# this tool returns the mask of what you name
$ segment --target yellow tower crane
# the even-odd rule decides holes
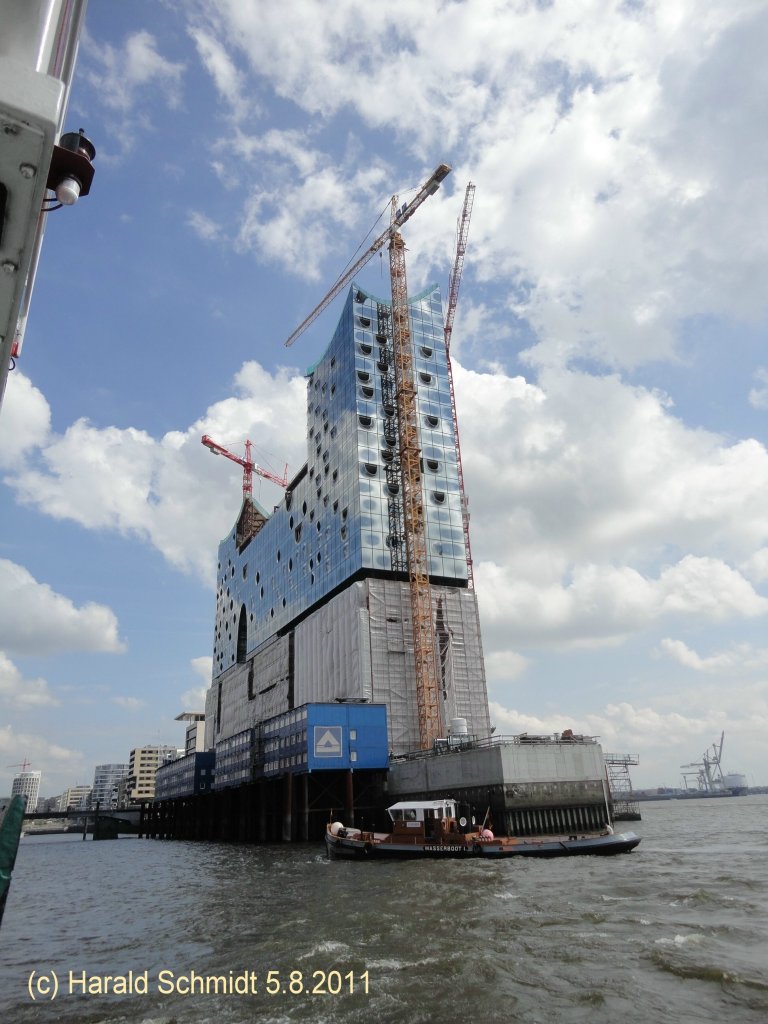
[[[410,593],[420,745],[422,749],[431,749],[434,740],[444,733],[428,567],[428,555],[414,377],[409,317],[404,243],[399,229],[438,188],[451,169],[448,164],[440,164],[408,203],[397,209],[398,197],[392,196],[390,225],[374,241],[362,255],[336,282],[330,290],[284,343],[289,347],[379,250],[389,243],[396,401],[401,450],[404,526]]]

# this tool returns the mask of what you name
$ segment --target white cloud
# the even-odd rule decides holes
[[[740,569],[745,576],[757,583],[768,580],[768,547],[762,547],[755,551],[740,565]]]
[[[568,583],[554,581],[548,584],[520,579],[509,566],[481,563],[477,572],[481,609],[492,633],[499,632],[518,644],[564,643],[587,647],[619,642],[670,612],[717,622],[733,617],[751,617],[768,613],[768,600],[759,595],[737,571],[714,559],[685,556],[680,562],[663,570],[657,578],[648,578],[630,566],[618,567],[584,564],[574,568]]]
[[[760,49],[768,14],[760,0],[709,3],[705,12],[691,0],[675,4],[617,5],[610,11],[597,0],[580,5],[578,20],[565,5],[513,5],[484,0],[461,4],[395,2],[372,9],[356,0],[336,3],[332,19],[323,0],[307,0],[286,33],[284,11],[254,2],[219,0],[191,5],[190,20],[203,25],[228,82],[236,75],[295,103],[313,127],[356,115],[368,129],[394,139],[424,167],[443,154],[454,158],[456,193],[469,176],[478,184],[470,256],[481,277],[497,286],[496,317],[503,308],[525,319],[539,335],[530,354],[540,365],[560,365],[576,356],[593,356],[611,365],[628,366],[673,355],[684,318],[706,313],[749,320],[766,316],[766,299],[762,281],[768,235],[761,169],[768,159],[768,140],[753,128],[766,120],[766,72]],[[312,155],[334,174],[309,178],[278,193],[265,183],[246,200],[244,239],[264,256],[315,277],[334,228],[354,225],[355,178],[372,157],[367,145],[346,166]],[[417,252],[443,257],[459,204],[440,193],[409,224],[409,243]],[[346,198],[343,219],[332,215],[340,196]]]
[[[380,202],[383,190],[384,170],[379,160],[373,160],[366,167],[351,174],[316,152],[311,158],[315,168],[310,172],[300,167],[299,174],[284,178],[279,187],[266,183],[251,190],[242,212],[238,243],[241,250],[252,250],[262,258],[281,264],[285,269],[313,280],[320,280],[320,270],[330,255],[339,260],[339,230],[364,209],[370,209],[373,196]],[[264,140],[252,140],[251,152],[271,151],[281,158],[294,159],[295,146],[285,147],[283,137],[279,148],[271,148],[275,140],[271,135]],[[385,228],[386,222],[379,227],[379,233]]]
[[[210,685],[213,668],[213,658],[209,656],[203,656],[191,660],[190,664],[193,672],[199,676],[206,688]]]
[[[703,657],[682,641],[665,637],[661,642],[661,649],[678,663],[697,672],[727,674],[732,681],[734,674],[768,669],[768,648],[756,649],[752,644],[746,643],[738,644],[729,650]]]
[[[219,93],[230,107],[234,116],[238,119],[248,114],[249,106],[243,95],[244,89],[243,77],[220,42],[202,28],[189,28],[190,35],[194,42],[201,60],[214,82]]]
[[[628,702],[609,704],[597,712],[550,711],[546,716],[531,716],[491,701],[491,718],[499,733],[513,735],[526,732],[542,735],[560,733],[568,727],[578,734],[598,737],[605,751],[614,751],[619,743],[633,751],[666,743],[683,748],[691,740],[711,730],[720,730],[724,719],[723,712],[716,711],[705,717],[686,716],[677,712],[662,713],[651,707],[637,707]]]
[[[191,660],[190,664],[193,671],[201,680],[201,685],[187,690],[181,696],[181,702],[186,710],[201,711],[205,709],[207,691],[211,684],[213,665],[213,659],[209,656],[203,656]]]
[[[206,215],[198,211],[190,211],[187,216],[187,223],[192,230],[197,236],[206,241],[213,241],[217,240],[221,237],[222,231],[221,226],[212,220]]]
[[[51,742],[44,737],[37,734],[16,732],[11,725],[0,725],[0,760],[5,768],[3,773],[8,779],[3,788],[10,793],[10,779],[13,773],[10,769],[14,767],[10,762],[28,760],[30,765],[29,770],[41,770],[43,774],[43,785],[47,784],[49,772],[54,774],[65,773],[73,775],[83,767],[83,756],[81,752]]]
[[[497,649],[486,653],[484,660],[487,680],[490,684],[496,681],[509,682],[522,676],[530,663],[529,659],[511,650],[501,650]]]
[[[57,593],[47,584],[38,582],[26,569],[6,559],[0,559],[0,646],[16,654],[50,654],[68,651],[89,651],[122,652],[125,648],[118,635],[118,624],[114,613],[105,606],[90,602],[79,608],[69,599]]]
[[[165,58],[159,53],[157,39],[144,29],[128,36],[120,48],[94,40],[86,31],[82,39],[83,54],[79,73],[93,88],[99,100],[111,113],[112,131],[109,141],[124,154],[134,146],[138,136],[152,129],[152,111],[159,101],[172,110],[181,105],[184,65]],[[114,153],[109,153],[108,145],[99,145],[99,160],[104,161],[114,159]]]
[[[117,696],[112,698],[112,702],[127,711],[137,711],[146,706],[146,701],[137,698],[122,696]]]
[[[768,370],[763,367],[759,367],[753,375],[759,386],[751,389],[748,396],[749,402],[756,409],[768,409]]]
[[[765,753],[764,738],[768,723],[768,686],[763,684],[748,691],[738,686],[732,693],[720,687],[715,691],[700,692],[684,713],[626,702],[609,703],[597,711],[568,708],[549,709],[543,714],[533,716],[491,701],[491,719],[499,735],[517,735],[523,732],[539,735],[555,735],[570,727],[576,734],[597,737],[605,753],[638,756],[640,765],[630,768],[631,779],[637,787],[664,785],[677,786],[681,784],[681,766],[696,759],[725,731],[723,770],[745,771],[750,766],[764,766]],[[653,703],[663,708],[663,702],[654,697]],[[681,696],[676,694],[675,704],[681,703]]]
[[[91,64],[100,66],[100,70],[91,70],[87,76],[106,106],[127,114],[135,104],[139,93],[151,90],[154,99],[159,91],[169,106],[176,107],[180,101],[180,85],[184,67],[182,63],[175,63],[162,57],[158,52],[156,38],[149,32],[142,30],[128,36],[121,51],[107,44],[96,44],[90,37],[85,39],[86,50]]]
[[[471,372],[454,363],[465,480],[472,513],[472,540],[481,609],[492,639],[502,645],[547,642],[603,643],[617,641],[668,614],[696,615],[714,621],[765,614],[768,604],[735,566],[743,566],[748,577],[760,580],[757,564],[745,566],[768,537],[768,515],[763,498],[768,488],[768,452],[757,440],[730,443],[715,434],[686,427],[673,413],[664,395],[625,385],[617,377],[546,371],[536,386],[497,370],[487,373]]]
[[[225,458],[213,459],[199,441],[204,433],[228,448],[250,436],[256,441],[254,455],[261,464],[272,463],[281,473],[284,459],[295,472],[306,459],[305,434],[306,383],[295,372],[280,368],[272,376],[256,363],[245,363],[234,381],[236,395],[209,407],[205,416],[183,431],[172,431],[157,439],[136,428],[97,427],[79,419],[61,435],[53,435],[41,453],[44,469],[26,468],[8,478],[22,502],[39,507],[49,516],[76,521],[88,529],[111,529],[146,540],[158,549],[172,565],[196,572],[213,587],[217,545],[234,520],[239,507],[242,472]],[[280,497],[273,484],[254,478],[255,495],[267,506]]]
[[[0,701],[9,706],[22,710],[30,710],[45,706],[56,706],[61,703],[52,693],[46,680],[41,678],[35,679],[25,679],[19,670],[4,653],[0,650]]]
[[[46,400],[40,391],[17,369],[9,375],[0,418],[0,469],[8,469],[21,465],[28,454],[45,443],[50,427],[50,409]]]

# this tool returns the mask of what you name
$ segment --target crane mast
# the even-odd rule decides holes
[[[397,208],[398,196],[392,196],[389,225],[350,268],[340,276],[331,289],[284,343],[287,348],[292,344],[379,250],[388,242],[392,296],[392,342],[395,371],[395,399],[400,440],[400,455],[403,495],[403,515],[414,647],[417,704],[420,745],[422,749],[431,749],[434,740],[444,734],[437,654],[428,567],[428,553],[416,399],[408,301],[404,242],[398,230],[438,188],[451,169],[448,164],[439,164],[411,201]]]
[[[391,236],[389,248],[392,300],[392,324],[397,413],[400,438],[404,525],[410,593],[415,664],[418,719],[421,750],[431,748],[435,739],[443,734],[439,680],[428,568],[427,534],[424,510],[422,477],[408,304],[404,241],[398,231]]]
[[[447,355],[447,368],[452,415],[457,457],[457,468],[464,540],[467,562],[468,584],[469,589],[474,589],[473,562],[471,550],[469,527],[469,513],[464,483],[459,430],[456,408],[450,349],[453,324],[463,269],[470,221],[474,199],[475,185],[470,181],[466,188],[463,209],[457,224],[457,242],[454,263],[449,279],[449,294],[444,333]]]

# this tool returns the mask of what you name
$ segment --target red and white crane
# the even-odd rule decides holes
[[[201,443],[207,447],[212,453],[222,455],[243,467],[243,493],[244,497],[252,498],[253,489],[252,484],[252,477],[254,472],[260,476],[273,482],[284,489],[288,484],[288,467],[286,463],[282,478],[258,465],[252,460],[252,443],[249,439],[245,441],[245,458],[241,457],[213,440],[209,435],[204,435],[201,439]]]
[[[457,457],[457,467],[464,539],[467,560],[468,588],[474,589],[473,565],[470,542],[469,527],[469,514],[464,482],[459,431],[455,399],[450,350],[451,338],[465,255],[470,221],[474,198],[475,185],[470,181],[466,188],[462,213],[457,223],[457,242],[454,263],[449,279],[449,295],[444,332],[447,354],[447,365],[450,397]]]

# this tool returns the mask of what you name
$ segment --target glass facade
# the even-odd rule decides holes
[[[217,607],[213,678],[245,658],[350,579],[369,574],[407,579],[399,461],[399,444],[392,349],[390,304],[353,284],[328,350],[308,374],[307,423],[308,460],[271,516],[259,509],[266,520],[256,534],[243,545],[237,526],[219,547]],[[424,502],[430,575],[435,582],[466,587],[467,568],[440,292],[434,285],[409,301],[424,488]]]
[[[158,801],[201,794],[212,790],[215,774],[215,755],[213,751],[198,751],[177,759],[160,767],[157,772],[154,799]]]

